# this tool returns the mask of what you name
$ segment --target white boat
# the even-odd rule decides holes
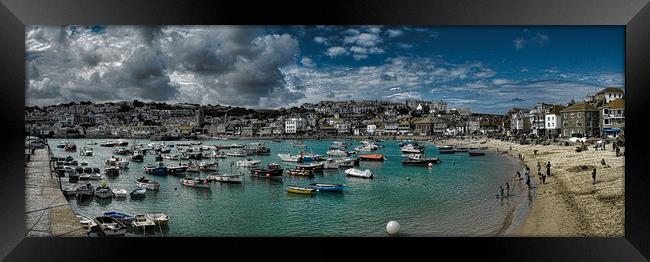
[[[118,163],[118,167],[122,169],[127,169],[129,165],[130,162],[128,160],[124,159],[125,160],[120,160]]]
[[[133,220],[130,224],[134,227],[142,227],[155,226],[156,224],[153,219],[152,219],[148,216],[145,214],[139,214],[135,215]]]
[[[242,183],[243,179],[243,175],[237,174],[224,174],[214,173],[207,176],[207,180],[225,183]]]
[[[323,168],[326,169],[338,169],[340,167],[340,163],[333,159],[328,159],[328,160],[323,162]]]
[[[107,236],[121,235],[125,234],[127,230],[127,226],[123,224],[123,223],[112,217],[106,216],[102,216],[95,219],[102,233]]]
[[[278,154],[278,157],[280,157],[281,161],[286,162],[299,162],[299,161],[301,157],[300,155],[282,154]]]
[[[83,147],[80,151],[80,155],[83,156],[91,156],[93,155],[93,151],[92,148],[87,147]]]
[[[81,161],[79,164],[82,166],[87,166],[88,164],[88,162],[84,160],[85,161]]]
[[[164,226],[168,224],[169,218],[169,216],[161,212],[158,212],[154,213],[147,213],[146,216],[147,216],[152,220],[153,220],[156,225]]]
[[[100,180],[104,177],[101,174],[97,173],[92,173],[90,174],[86,173],[79,176],[79,180]]]
[[[202,162],[198,164],[200,172],[201,171],[217,171],[218,169],[218,164],[216,163],[210,163]]]
[[[416,147],[411,144],[409,144],[401,148],[402,153],[412,153],[417,154],[422,153],[423,150],[420,148]]]
[[[102,184],[98,187],[95,190],[95,196],[96,196],[100,198],[112,198],[113,196],[113,192],[104,180],[103,182],[102,180]]]
[[[352,158],[340,158],[342,159],[337,159],[336,162],[338,162],[340,168],[341,167],[353,167],[354,165],[358,165],[358,159]]]
[[[347,156],[348,154],[347,152],[339,149],[334,149],[327,151],[327,154],[333,156]]]
[[[245,159],[247,160],[238,161],[237,164],[238,167],[252,167],[257,165],[261,163],[263,161],[259,160]]]
[[[125,189],[116,189],[118,190],[114,190],[113,193],[116,199],[122,199],[127,197],[128,193]]]
[[[159,190],[160,186],[161,185],[157,182],[152,180],[145,179],[147,178],[142,177],[136,181],[136,185],[141,188],[144,188],[150,190]]]
[[[91,218],[85,215],[77,213],[76,216],[79,220],[81,225],[88,231],[89,231],[93,230],[91,229],[97,226],[97,223]]]
[[[241,151],[236,151],[238,152],[230,152],[225,155],[230,156],[239,157],[243,157],[247,156],[247,154]]]
[[[184,178],[180,180],[183,185],[198,188],[209,188],[210,186],[209,182],[207,179],[191,178]]]
[[[349,176],[365,178],[372,178],[373,176],[372,172],[369,169],[363,170],[352,168],[345,170],[345,173]]]

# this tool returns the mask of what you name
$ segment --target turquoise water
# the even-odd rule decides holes
[[[386,155],[386,162],[361,162],[359,169],[372,169],[375,179],[350,178],[345,176],[344,169],[325,172],[312,178],[293,177],[286,175],[279,181],[254,178],[246,174],[243,184],[225,184],[213,182],[210,189],[197,189],[181,185],[179,177],[161,177],[144,174],[142,166],[154,162],[154,155],[146,154],[144,163],[130,162],[129,170],[114,178],[105,178],[112,189],[125,189],[129,192],[136,187],[135,180],[143,176],[161,182],[160,191],[148,191],[145,199],[138,200],[94,199],[78,203],[72,198],[70,205],[79,212],[93,217],[112,210],[129,213],[164,212],[170,216],[169,227],[145,234],[163,234],[167,236],[386,236],[385,226],[388,221],[395,220],[401,224],[401,236],[470,236],[493,235],[501,229],[508,214],[517,203],[516,197],[504,202],[495,198],[499,185],[511,180],[515,164],[490,149],[484,157],[471,157],[464,153],[438,155],[435,145],[425,143],[427,156],[441,157],[441,162],[433,167],[403,166],[397,140],[377,143],[386,147],[375,152]],[[79,161],[87,160],[91,167],[102,167],[115,148],[98,146],[103,140],[79,139],[73,140],[80,150],[89,141],[97,142],[92,157],[80,156],[78,152],[69,152],[56,148],[59,139],[51,139],[49,143],[55,156],[72,156]],[[343,193],[319,192],[313,196],[287,194],[286,185],[307,185],[314,182],[341,183],[348,185]],[[293,167],[294,163],[281,162],[277,154],[298,151],[288,140],[277,144],[266,140],[266,145],[271,148],[271,155],[251,157],[263,161],[264,165],[270,162],[280,163],[283,168]],[[324,156],[332,140],[306,140],[307,150]],[[241,156],[217,160],[222,171],[230,172],[230,163],[245,159]],[[250,140],[217,141],[202,141],[203,145],[225,145],[258,142]],[[178,160],[165,160],[168,165],[177,164]],[[347,141],[353,143],[349,150],[358,145],[359,141]],[[247,170],[235,167],[234,171],[243,173]],[[138,140],[137,143],[149,144],[149,140]],[[89,181],[96,187],[100,181]],[[66,176],[63,180],[63,186],[68,185]],[[130,147],[135,141],[129,139]]]

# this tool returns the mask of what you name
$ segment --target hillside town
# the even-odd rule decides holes
[[[450,107],[445,101],[408,100],[403,102],[375,101],[322,101],[318,103],[306,103],[298,107],[265,110],[216,105],[203,105],[182,103],[174,104],[134,101],[99,103],[85,102],[26,107],[25,112],[26,135],[66,138],[129,138],[158,140],[195,139],[218,137],[265,138],[371,136],[449,137],[470,135],[507,136],[522,136],[542,138],[593,137],[624,135],[625,117],[624,89],[608,87],[579,101],[569,101],[565,104],[538,103],[532,108],[513,108],[502,115],[473,113],[471,109]]]

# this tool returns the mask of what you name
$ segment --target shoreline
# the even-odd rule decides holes
[[[510,142],[484,138],[478,140],[468,141],[448,140],[444,142],[468,146],[477,144],[481,141],[487,141],[482,146],[488,146],[490,150],[509,150],[511,145],[513,150],[506,155],[513,158],[520,153],[524,155],[525,161],[517,161],[530,167],[531,171],[531,182],[534,188],[529,203],[530,207],[527,214],[521,214],[523,221],[521,225],[517,225],[517,214],[518,206],[514,208],[511,214],[507,214],[503,225],[509,228],[500,230],[496,233],[506,236],[538,237],[615,236],[619,237],[624,235],[624,156],[616,157],[611,144],[607,145],[607,150],[596,151],[591,145],[587,151],[575,152],[575,146],[562,146],[555,144],[545,146],[541,145],[521,145]],[[542,172],[545,172],[544,162],[551,161],[551,176],[546,178],[546,183],[542,185],[536,173],[536,165],[538,160],[542,165]],[[592,185],[591,171],[595,168],[597,172],[596,184]],[[604,159],[609,167],[601,166],[600,159]],[[579,165],[587,166],[586,170],[580,170]],[[536,155],[533,150],[539,150]]]

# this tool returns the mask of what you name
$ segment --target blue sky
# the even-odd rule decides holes
[[[529,107],[538,102],[565,103],[573,98],[579,100],[598,89],[608,86],[624,87],[624,28],[620,26],[480,26],[476,27],[454,26],[435,27],[389,26],[193,26],[143,27],[134,26],[52,27],[32,26],[26,29],[27,58],[29,79],[27,89],[27,104],[50,104],[77,100],[106,101],[140,99],[144,100],[228,105],[258,108],[277,108],[324,100],[387,100],[402,101],[406,99],[445,100],[453,107],[471,108],[475,113],[503,113],[512,107]]]

